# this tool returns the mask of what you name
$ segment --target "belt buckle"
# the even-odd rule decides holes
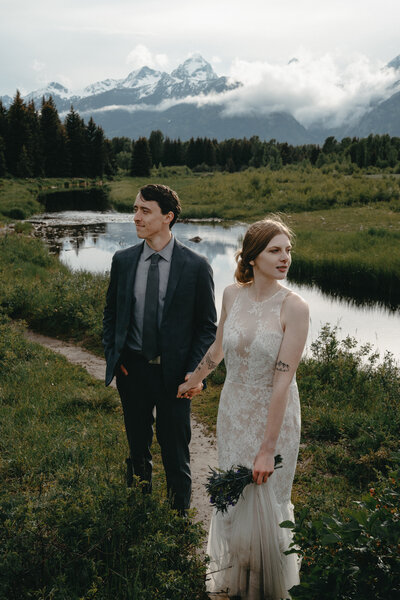
[[[148,361],[150,363],[148,364],[156,365],[160,365],[161,363],[161,358],[162,357],[158,356]]]

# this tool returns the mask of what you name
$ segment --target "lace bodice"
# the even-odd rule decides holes
[[[286,288],[281,289],[268,299],[260,302],[253,301],[249,295],[249,288],[247,286],[239,289],[236,297],[225,323],[223,339],[223,346],[228,382],[249,385],[272,385],[275,366],[283,335],[280,317],[282,302],[290,291]]]

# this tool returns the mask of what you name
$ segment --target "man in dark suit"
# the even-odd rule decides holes
[[[182,244],[172,236],[171,229],[181,210],[178,194],[166,186],[150,184],[140,189],[134,204],[134,220],[138,237],[144,241],[132,247],[116,252],[113,258],[103,322],[103,342],[107,364],[106,373],[106,386],[116,374],[117,387],[121,398],[130,453],[127,463],[128,469],[128,486],[132,481],[132,473],[146,482],[145,489],[151,491],[152,465],[151,445],[153,436],[154,410],[156,406],[156,431],[166,475],[168,492],[172,499],[172,506],[183,514],[189,508],[191,491],[189,444],[191,435],[190,426],[190,398],[202,389],[202,385],[189,391],[185,398],[176,398],[178,385],[192,372],[215,338],[216,318],[212,272],[208,261]]]

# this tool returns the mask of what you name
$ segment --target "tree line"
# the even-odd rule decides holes
[[[379,169],[391,168],[400,173],[400,138],[387,135],[370,135],[366,138],[343,138],[340,142],[330,135],[322,146],[315,144],[293,145],[273,139],[265,142],[255,135],[249,138],[219,140],[199,137],[185,141],[165,137],[160,130],[152,131],[149,136],[133,140],[127,137],[115,137],[111,140],[106,139],[103,129],[90,118],[88,125],[72,107],[62,123],[52,97],[42,99],[41,108],[37,110],[33,101],[25,103],[18,91],[8,111],[0,101],[0,176],[9,175],[17,177],[94,177],[112,176],[120,169],[134,176],[149,176],[153,166],[186,166],[195,171],[207,171],[220,170],[235,172],[251,167],[257,168],[267,166],[273,170],[277,170],[287,165],[306,164],[321,168],[329,164],[336,163],[351,172],[356,168],[375,167]]]
[[[72,106],[62,123],[52,97],[42,99],[41,108],[37,110],[33,101],[25,103],[18,91],[8,111],[0,101],[0,176],[9,175],[17,177],[88,177],[92,178],[114,175],[116,168],[110,141],[106,139],[103,129],[97,126],[91,117],[87,125]]]
[[[113,138],[111,142],[115,158],[119,167],[129,172],[133,176],[149,176],[152,167],[184,165],[195,171],[204,171],[221,170],[233,172],[248,168],[267,166],[274,170],[293,164],[309,164],[320,168],[327,164],[338,163],[347,167],[351,173],[354,168],[375,167],[379,169],[396,168],[400,173],[400,138],[373,134],[361,139],[347,137],[338,142],[333,136],[327,138],[322,146],[315,144],[309,144],[294,146],[285,142],[278,142],[274,139],[264,142],[257,136],[240,139],[229,139],[222,141],[206,138],[192,138],[188,141],[174,140],[164,136],[162,131],[151,131],[149,138],[143,137],[133,141],[126,137]]]

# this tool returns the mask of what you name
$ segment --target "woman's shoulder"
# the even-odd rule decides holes
[[[234,284],[231,284],[226,287],[225,288],[223,293],[225,297],[229,298],[231,297],[235,297],[239,291],[244,287],[236,283],[232,283]]]
[[[287,292],[284,298],[283,304],[283,308],[285,311],[289,311],[297,316],[309,316],[309,310],[308,303],[300,295],[293,291],[288,288],[284,288]]]
[[[235,283],[228,286],[224,289],[223,296],[223,305],[227,313],[232,306],[237,296],[244,287],[240,285]]]

